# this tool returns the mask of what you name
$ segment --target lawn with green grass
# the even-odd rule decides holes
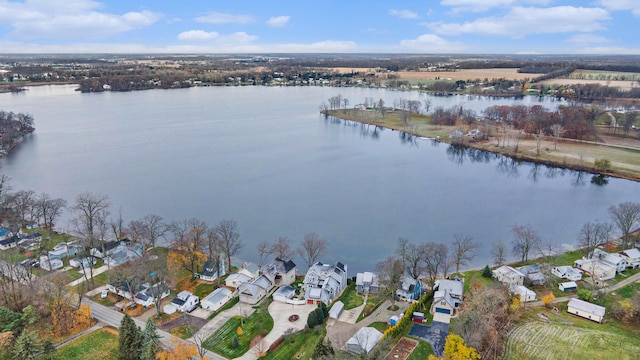
[[[202,299],[214,291],[217,287],[217,282],[210,283],[206,282],[200,280],[198,284],[195,287],[193,294],[197,296],[201,299]]]
[[[192,337],[198,330],[198,328],[194,326],[188,325],[182,325],[170,329],[170,334],[171,334],[182,339],[187,339]]]
[[[340,297],[336,300],[344,302],[344,309],[347,310],[355,308],[363,304],[364,302],[363,296],[357,293],[356,284],[352,282],[352,283],[347,286]]]
[[[237,296],[230,301],[221,308],[214,312],[206,319],[211,320],[214,318],[219,314],[222,312],[231,308],[239,302],[239,297]]]
[[[427,359],[429,355],[433,354],[433,351],[431,345],[425,341],[421,339],[410,336],[407,337],[418,341],[418,345],[407,359],[408,360],[422,360]]]
[[[59,360],[73,360],[96,359],[117,359],[118,355],[118,336],[115,331],[110,331],[105,329],[101,329],[93,332],[71,342],[59,348],[55,353],[52,359]]]
[[[371,314],[383,303],[388,299],[380,295],[376,294],[372,294],[367,297],[367,301],[362,311],[358,317],[357,322],[362,320]]]
[[[310,359],[318,342],[324,337],[325,331],[324,329],[320,330],[316,328],[308,331],[302,331],[289,335],[281,345],[274,352],[268,352],[266,356],[261,359],[267,360],[279,360],[302,359]]]
[[[382,322],[378,321],[380,322],[374,322],[369,325],[368,326],[376,329],[382,333],[384,333],[386,329],[387,331],[388,325],[386,322]]]
[[[217,353],[227,358],[235,358],[241,356],[249,350],[251,340],[262,332],[269,333],[274,325],[273,319],[269,314],[267,310],[267,306],[263,305],[245,320],[238,316],[231,318],[212,335],[203,342],[203,347],[209,350]],[[237,334],[238,327],[242,327],[242,334],[238,334],[238,347],[233,348],[233,339]]]

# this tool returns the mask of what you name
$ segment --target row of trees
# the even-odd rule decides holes
[[[17,113],[0,110],[0,145],[5,149],[9,149],[24,135],[31,133],[35,130],[34,125],[34,119],[32,115],[24,113]]]

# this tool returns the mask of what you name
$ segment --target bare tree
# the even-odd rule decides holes
[[[380,287],[380,291],[383,296],[392,301],[392,304],[395,305],[395,294],[398,287],[404,271],[401,259],[392,256],[388,256],[387,259],[376,264],[376,270],[379,276]]]
[[[76,215],[72,220],[75,235],[79,237],[85,249],[84,256],[90,255],[90,249],[102,246],[104,254],[104,238],[107,228],[106,220],[108,215],[108,209],[110,205],[107,196],[88,193],[82,193],[77,196],[73,209]],[[95,286],[93,274],[93,266],[83,270],[85,276],[90,282],[92,288]],[[89,275],[85,272],[89,269]]]
[[[207,253],[207,257],[209,261],[213,261],[216,269],[219,273],[217,277],[217,285],[220,286],[221,277],[224,275],[222,269],[221,265],[223,257],[224,252],[220,237],[216,229],[217,228],[210,228],[207,233],[206,245],[205,246]],[[228,265],[224,268],[225,272],[231,270],[231,264],[226,264]]]
[[[5,205],[15,220],[15,225],[17,228],[21,228],[28,222],[34,221],[36,219],[29,219],[35,204],[36,199],[35,192],[31,190],[21,190],[15,193],[11,193],[6,196],[6,201]]]
[[[236,221],[232,220],[222,220],[216,228],[217,229],[217,233],[220,239],[221,243],[220,243],[223,250],[226,254],[227,260],[227,264],[231,264],[231,257],[237,254],[242,248],[242,242],[239,234],[237,230],[237,225]]]
[[[122,215],[122,210],[120,207],[119,209],[117,218],[111,220],[110,224],[109,224],[115,239],[120,240],[126,237],[126,230],[124,225],[124,221]]]
[[[528,261],[528,257],[531,250],[535,248],[540,244],[541,240],[539,236],[535,230],[529,225],[515,225],[512,227],[513,239],[512,243],[513,245],[513,250],[514,254],[520,256],[522,261]]]
[[[169,226],[164,221],[162,216],[154,214],[149,214],[140,219],[130,222],[127,230],[131,236],[135,236],[142,240],[144,244],[152,248],[156,246],[156,242],[168,232],[169,232]]]
[[[459,274],[459,269],[461,265],[463,266],[468,264],[475,256],[475,250],[477,246],[473,241],[472,237],[467,235],[455,234],[453,244],[453,250],[454,262],[456,270],[456,274]]]
[[[206,256],[204,252],[205,248],[208,228],[208,224],[200,219],[193,218],[191,219],[172,223],[170,227],[174,234],[175,240],[170,247],[175,251],[170,255],[174,263],[194,274],[198,272],[200,268],[200,263]]]
[[[257,250],[259,258],[259,262],[258,267],[262,268],[266,259],[270,254],[269,249],[270,249],[270,245],[267,241],[263,241],[257,245]]]
[[[491,253],[493,257],[494,262],[498,265],[496,266],[502,266],[506,261],[506,245],[503,241],[499,240],[497,240],[497,241],[493,243]]]
[[[407,267],[407,259],[410,249],[409,250],[410,243],[408,239],[401,237],[399,237],[397,241],[396,253],[401,259],[403,263],[403,266]]]
[[[588,222],[583,225],[577,236],[578,246],[584,251],[586,258],[591,258],[595,249],[598,245],[606,243],[609,239],[610,233],[612,229],[612,224],[597,221],[595,222]]]
[[[47,194],[43,192],[36,200],[35,205],[37,209],[38,216],[42,218],[44,228],[48,229],[49,235],[47,241],[51,239],[54,224],[57,218],[62,214],[63,210],[66,206],[66,200],[61,198],[53,199]]]
[[[416,279],[422,275],[425,271],[425,254],[428,250],[425,249],[430,245],[422,244],[421,246],[410,243],[407,245],[406,258],[404,264],[406,273],[413,278]]]
[[[291,241],[286,237],[281,236],[270,246],[269,251],[270,254],[274,255],[283,260],[288,260],[292,258],[295,252],[291,247]]]
[[[625,202],[612,206],[608,209],[614,223],[622,234],[622,248],[627,250],[630,238],[630,234],[633,229],[640,221],[640,203],[630,202]]]
[[[433,284],[441,272],[446,274],[449,264],[447,245],[428,242],[421,246],[426,266],[426,271],[431,284]]]
[[[300,248],[298,249],[298,253],[303,259],[307,265],[309,267],[316,262],[325,254],[328,244],[326,240],[320,238],[316,233],[312,232],[306,234]]]
[[[554,150],[558,149],[557,148],[557,143],[559,138],[561,138],[563,130],[564,130],[563,126],[559,124],[553,124],[551,127],[552,132],[554,139]]]

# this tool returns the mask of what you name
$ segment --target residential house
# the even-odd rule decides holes
[[[233,298],[233,292],[225,287],[220,287],[215,290],[204,298],[201,302],[201,307],[210,311],[217,311]]]
[[[90,254],[95,257],[99,258],[103,258],[113,254],[124,249],[131,241],[128,239],[121,239],[123,240],[104,241],[97,247],[90,250]]]
[[[40,267],[45,270],[50,271],[56,270],[61,268],[63,267],[63,263],[61,259],[57,258],[49,258],[49,257],[45,255],[41,255],[39,258]]]
[[[318,304],[322,302],[328,305],[340,294],[347,285],[347,266],[339,262],[333,265],[317,262],[309,268],[303,282],[303,287],[305,290],[305,299],[308,304]]]
[[[532,264],[516,268],[514,269],[525,275],[525,282],[531,285],[537,286],[544,285],[546,280],[546,276],[542,273],[539,264]]]
[[[242,283],[238,289],[239,297],[239,301],[253,305],[257,304],[261,300],[270,292],[274,285],[274,284],[266,275],[262,275],[248,283]]]
[[[400,301],[406,301],[410,302],[416,300],[420,298],[424,292],[423,286],[421,282],[417,279],[404,275],[403,275],[400,281],[399,287],[396,291],[396,299]]]
[[[431,308],[430,313],[434,315],[434,321],[449,323],[449,317],[456,317],[463,300],[463,281],[458,278],[454,280],[450,280],[444,279],[436,281],[434,288],[434,296]]]
[[[570,281],[568,282],[564,282],[559,284],[558,286],[560,290],[564,292],[571,291],[576,291],[577,289],[577,283],[574,281]]]
[[[231,274],[226,278],[225,283],[227,287],[238,288],[239,288],[241,284],[251,282],[254,278],[250,277],[243,273],[236,272]]]
[[[0,228],[0,242],[4,240],[8,239],[14,236],[13,230],[12,232],[11,229],[5,227],[1,227],[3,228]]]
[[[104,258],[104,264],[110,266],[117,266],[132,260],[141,258],[144,252],[144,246],[140,244],[136,243],[130,243],[123,247],[119,247],[119,251],[113,253],[109,255]]]
[[[0,250],[7,250],[15,247],[18,245],[19,239],[17,236],[13,236],[0,240]]]
[[[171,304],[177,311],[184,312],[190,312],[194,310],[199,302],[199,298],[188,291],[184,290],[177,294],[176,298],[172,300]]]
[[[251,278],[257,278],[260,274],[260,269],[257,264],[250,262],[243,262],[236,272],[250,277]]]
[[[55,258],[62,259],[80,254],[84,249],[84,247],[78,243],[74,241],[75,242],[67,242],[57,243],[52,250],[47,253],[50,258]]]
[[[374,293],[372,294],[378,293],[380,285],[379,282],[379,277],[377,274],[369,272],[362,273],[357,273],[356,278],[356,288],[358,293],[363,293],[365,294],[370,293]]]
[[[619,254],[609,253],[597,248],[594,250],[593,257],[594,258],[598,259],[606,264],[614,267],[618,273],[624,272],[629,265],[627,259]]]
[[[535,301],[537,297],[536,293],[522,285],[518,285],[518,286],[513,287],[510,291],[512,294],[521,296],[520,297],[520,301],[523,302],[528,302]]]
[[[291,300],[295,296],[296,292],[295,288],[290,285],[284,285],[280,287],[273,293],[273,300],[276,301],[287,303],[287,300]]]
[[[605,315],[606,310],[604,307],[597,305],[581,300],[574,298],[569,300],[567,311],[569,313],[600,323],[602,322]]]
[[[290,285],[295,282],[296,270],[296,266],[294,262],[290,260],[285,261],[279,258],[276,258],[264,267],[261,273],[266,276],[276,285],[281,285],[285,284]]]
[[[623,257],[627,260],[628,266],[634,269],[640,267],[640,251],[636,248],[630,248],[619,253]]]
[[[604,281],[609,280],[615,278],[616,272],[616,268],[601,261],[596,259],[579,259],[574,262],[574,267],[592,276],[596,280],[600,281]]]
[[[71,267],[78,268],[88,268],[96,264],[97,260],[95,257],[89,256],[82,256],[84,257],[79,257],[69,260],[69,264]]]
[[[19,236],[19,239],[18,244],[21,245],[28,242],[41,242],[42,238],[42,237],[41,233],[37,232],[35,233],[27,234],[23,234]]]
[[[135,297],[135,302],[141,305],[145,308],[152,305],[156,303],[156,296],[159,296],[160,300],[164,299],[170,295],[170,291],[169,287],[164,284],[158,283],[149,288],[147,283],[146,288],[138,292]]]
[[[212,282],[218,279],[220,273],[222,275],[226,274],[226,269],[225,264],[223,260],[219,261],[218,267],[216,270],[216,262],[218,261],[212,260],[207,260],[203,266],[203,268],[200,274],[199,278],[204,281],[208,281]]]
[[[570,266],[558,266],[552,268],[551,273],[556,276],[560,278],[565,279],[572,281],[577,281],[582,279],[582,273],[574,268]]]
[[[372,327],[361,327],[346,343],[346,350],[351,353],[358,355],[364,352],[368,354],[370,353],[377,343],[382,339],[383,335],[381,332]]]
[[[505,265],[493,270],[492,275],[496,280],[510,288],[513,286],[524,285],[525,274],[509,266]]]

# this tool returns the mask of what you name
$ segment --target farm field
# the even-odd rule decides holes
[[[589,359],[597,360],[602,359],[630,360],[640,358],[640,344],[637,340],[637,335],[631,334],[626,335],[615,333],[584,328],[570,322],[558,323],[545,323],[538,321],[531,321],[523,324],[514,329],[510,334],[507,341],[503,358],[507,360],[516,359]]]
[[[555,85],[562,86],[560,85],[581,84],[598,84],[604,86],[617,87],[624,90],[628,90],[635,87],[640,87],[639,81],[630,81],[608,80],[584,79],[562,78],[555,78],[553,79],[545,80],[540,82],[540,84],[549,85]]]

